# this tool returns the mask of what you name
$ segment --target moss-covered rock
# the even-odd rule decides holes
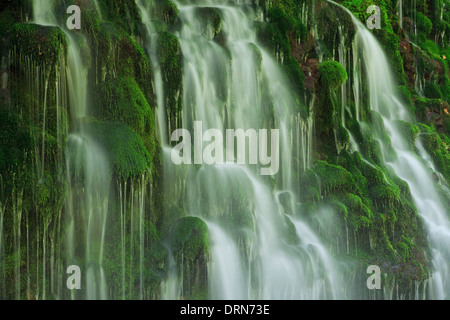
[[[155,121],[153,112],[145,96],[134,78],[128,77],[121,77],[102,83],[101,91],[101,98],[98,100],[102,102],[102,107],[95,110],[95,115],[101,119],[111,121],[120,121],[125,123],[141,136],[141,137],[152,158],[156,150],[154,134],[154,123]]]
[[[346,70],[342,66],[339,62],[335,61],[325,61],[319,65],[319,70],[321,74],[321,81],[323,86],[332,90],[338,89],[340,86],[344,84],[348,77]]]
[[[88,131],[97,142],[104,148],[107,153],[115,173],[121,179],[126,180],[130,177],[135,177],[142,174],[151,167],[152,156],[145,147],[140,137],[127,125],[123,123],[105,122],[93,121],[87,124]]]

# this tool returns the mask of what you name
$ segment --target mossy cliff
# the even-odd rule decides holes
[[[12,0],[0,3],[0,180],[0,298],[13,299],[70,298],[70,294],[57,288],[65,274],[65,243],[68,187],[72,172],[67,172],[69,135],[82,126],[87,134],[104,149],[111,171],[103,266],[109,286],[109,298],[159,299],[174,264],[176,277],[182,285],[183,299],[208,299],[208,264],[211,245],[207,225],[201,218],[187,217],[181,206],[184,199],[168,199],[166,173],[162,165],[162,153],[156,125],[157,101],[152,58],[158,59],[163,84],[165,112],[168,130],[181,127],[183,104],[183,55],[177,34],[180,30],[179,10],[172,0],[153,0],[150,15],[157,37],[156,52],[146,50],[147,36],[135,1],[111,0],[83,1],[82,29],[76,31],[34,24],[31,1]],[[394,281],[397,295],[413,297],[416,283],[423,284],[430,274],[431,262],[424,224],[416,209],[407,183],[397,177],[381,156],[381,147],[387,148],[388,157],[396,156],[381,115],[369,108],[367,86],[361,82],[360,113],[356,112],[352,88],[355,77],[353,69],[338,62],[341,39],[349,61],[353,60],[352,51],[355,29],[348,14],[324,0],[259,0],[245,7],[259,13],[254,24],[259,44],[272,54],[285,74],[295,98],[296,122],[313,120],[311,165],[295,172],[299,210],[286,210],[307,220],[337,258],[346,262],[348,279],[356,279],[362,284],[349,297],[382,298],[381,290],[375,293],[365,289],[365,268],[371,264],[380,265],[387,283]],[[364,23],[368,17],[367,6],[374,4],[381,8],[381,29],[372,31],[386,52],[395,77],[395,86],[412,116],[411,122],[397,122],[411,151],[417,151],[416,141],[420,141],[432,160],[440,194],[449,206],[445,190],[450,180],[450,116],[449,53],[450,17],[448,0],[417,1],[415,9],[405,0],[401,22],[396,0],[342,0],[337,2],[349,9]],[[248,186],[231,190],[215,203],[211,203],[206,185],[198,194],[211,219],[224,218],[224,225],[245,240],[244,229],[252,227],[252,209],[246,200]],[[67,67],[70,31],[86,62],[89,112],[84,119],[74,119],[68,85]],[[219,10],[201,7],[196,14],[205,27],[205,37],[226,48],[227,42]],[[286,240],[293,245],[297,241],[291,221],[286,218]],[[64,27],[65,7],[75,1],[65,1],[57,7]],[[79,239],[75,255],[80,264],[84,258]],[[359,151],[350,149],[351,140],[358,141]],[[255,60],[261,61],[262,54],[255,45]],[[187,173],[179,167],[173,174],[182,177]],[[176,185],[184,196],[187,186]],[[222,218],[224,211],[234,213]],[[178,3],[195,4],[195,0]]]

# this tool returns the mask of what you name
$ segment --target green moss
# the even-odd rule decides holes
[[[407,85],[401,85],[397,87],[397,90],[399,94],[402,99],[402,101],[409,109],[412,115],[414,115],[415,111],[414,105],[412,99],[411,93]]]
[[[322,190],[322,192],[328,193],[351,192],[355,190],[356,186],[355,182],[351,173],[350,173],[342,167],[330,164],[324,161],[318,161],[316,165],[312,169],[317,175],[319,177]]]
[[[208,228],[205,222],[199,218],[195,217],[185,217],[179,219],[172,225],[169,239],[175,260],[179,266],[179,270],[182,270],[183,286],[183,291],[186,298],[191,299],[206,299],[207,295],[207,288],[206,265],[209,253],[210,246]]]
[[[36,133],[36,128],[30,128],[21,123],[19,115],[7,109],[3,106],[0,106],[0,172],[5,173],[9,170],[13,171],[18,170],[19,166],[21,166],[26,159],[26,153],[31,151]]]
[[[286,3],[278,2],[272,3],[272,4],[266,13],[266,18],[270,25],[271,26],[260,30],[265,32],[258,34],[263,35],[264,41],[269,49],[270,49],[279,57],[281,61],[290,56],[291,52],[291,39],[300,39],[305,40],[307,33],[306,27],[303,24],[297,17],[299,16],[299,12],[298,3],[296,3],[291,6],[286,6]],[[290,12],[294,12],[297,14],[290,14]]]
[[[395,34],[384,29],[378,30],[375,29],[375,34],[380,41],[389,59],[389,62],[394,74],[396,80],[398,85],[406,85],[406,77],[404,69],[404,64],[399,48],[399,44],[400,40],[398,35]]]
[[[151,156],[145,147],[141,139],[130,127],[123,123],[103,122],[93,121],[87,124],[88,131],[100,145],[104,147],[112,164],[114,171],[119,178],[126,180],[130,177],[135,177],[143,173],[151,167]]]
[[[348,77],[346,71],[339,62],[330,60],[324,62],[319,65],[319,69],[321,76],[321,82],[323,86],[332,90],[336,90],[337,89],[344,84]]]
[[[350,223],[355,231],[357,231],[361,228],[367,228],[373,224],[374,220],[372,212],[368,206],[363,203],[362,199],[358,196],[354,194],[347,194],[344,199],[344,203],[348,209],[349,215],[349,219]]]
[[[175,113],[180,111],[181,107],[178,103],[177,97],[180,96],[182,79],[182,61],[180,44],[176,36],[169,32],[160,32],[158,35],[158,49],[157,54],[160,65],[163,78],[166,101],[166,106],[171,113]]]
[[[153,138],[154,130],[154,116],[152,110],[139,86],[134,78],[128,77],[123,78],[121,77],[102,83],[99,100],[103,105],[95,110],[95,115],[100,119],[111,121],[120,121],[124,122],[139,134],[152,157],[155,152],[155,139]]]
[[[420,129],[415,125],[406,121],[398,120],[396,121],[395,122],[398,129],[402,132],[404,137],[405,137],[409,147],[413,151],[415,147],[415,142],[420,132]]]
[[[185,217],[177,220],[175,222],[172,226],[169,238],[172,245],[174,255],[178,258],[182,257],[187,263],[191,264],[202,256],[209,254],[209,237],[208,228],[205,222],[199,218],[195,217]]]
[[[212,36],[213,38],[217,36],[221,33],[222,29],[222,18],[217,8],[209,7],[198,7],[200,8],[196,8],[196,14],[205,25],[206,29],[211,28],[212,32]]]
[[[302,202],[318,201],[320,200],[320,191],[319,193],[320,187],[319,180],[314,171],[310,169],[306,169],[300,176],[299,180],[300,182],[300,191],[299,195]]]
[[[431,33],[433,26],[431,20],[421,12],[416,12],[415,17],[416,26],[419,31],[419,32],[423,32],[427,35],[429,35]]]
[[[428,114],[427,109],[433,111],[437,113],[441,113],[442,103],[442,101],[438,99],[418,98],[416,98],[414,102],[417,120],[423,123],[427,123],[430,119],[428,117],[427,112]]]
[[[419,127],[422,132],[420,136],[422,142],[425,149],[431,157],[436,166],[436,169],[444,175],[448,180],[450,176],[450,150],[449,139],[443,134],[441,139],[441,137],[434,127],[430,127],[420,123]]]
[[[167,0],[161,0],[156,2],[156,7],[155,9],[156,17],[172,26],[176,21],[178,17],[179,13],[179,11],[177,7],[173,1]]]
[[[12,48],[16,48],[18,54],[31,57],[35,63],[43,65],[53,65],[57,63],[66,46],[66,37],[63,31],[57,27],[47,26],[42,26],[34,24],[28,24],[16,23],[11,28],[8,47]]]
[[[121,0],[98,0],[99,5],[106,21],[112,21],[123,29],[129,34],[137,34],[139,24],[136,22],[140,21],[138,9],[136,5],[135,1]]]
[[[299,239],[295,225],[293,223],[288,216],[284,215],[283,217],[283,221],[284,225],[283,224],[284,235],[285,242],[291,245],[296,245],[298,244],[300,239]]]
[[[0,36],[5,37],[8,32],[11,28],[14,25],[15,21],[14,17],[13,17],[11,8],[7,7],[0,10]],[[1,41],[0,44],[0,52],[2,52],[3,43]]]
[[[298,61],[294,58],[290,57],[290,58],[285,60],[284,69],[287,75],[293,91],[298,97],[303,97],[304,93],[304,74],[302,70]],[[306,114],[302,114],[303,119],[307,117]]]
[[[442,99],[443,97],[443,95],[440,88],[436,83],[432,82],[428,82],[425,86],[424,90],[424,94],[427,98],[432,99]]]

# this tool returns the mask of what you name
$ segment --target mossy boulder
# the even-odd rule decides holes
[[[320,79],[322,84],[325,88],[329,88],[331,90],[337,90],[340,86],[344,84],[348,77],[347,72],[339,62],[330,60],[324,62],[319,65],[319,71],[321,75]]]
[[[197,260],[202,258],[209,253],[209,238],[208,227],[204,221],[197,217],[184,217],[175,221],[171,228],[169,238],[172,245],[173,253],[175,257],[181,259],[190,264],[195,262]]]

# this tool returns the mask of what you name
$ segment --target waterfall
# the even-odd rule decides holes
[[[73,130],[68,137],[66,156],[67,188],[67,197],[65,215],[66,231],[66,254],[65,261],[67,265],[76,264],[79,258],[84,258],[86,275],[86,299],[108,299],[107,287],[102,265],[106,224],[108,208],[109,186],[111,175],[108,161],[103,150],[87,133],[84,129],[83,121],[88,113],[88,106],[87,67],[82,57],[78,43],[79,36],[65,29],[64,23],[58,20],[55,13],[56,7],[55,1],[51,0],[33,1],[33,8],[34,22],[41,25],[59,27],[65,32],[68,44],[67,57],[67,68],[64,72],[67,76],[68,93],[70,104]],[[81,244],[84,257],[76,257],[75,248]],[[44,257],[43,264],[43,276],[45,273],[45,242],[43,242]],[[70,297],[79,298],[73,290]],[[47,229],[44,229],[44,241]],[[44,299],[45,297],[45,282],[44,284]],[[44,283],[46,277],[42,276]]]
[[[342,297],[339,270],[334,259],[320,240],[302,219],[302,213],[297,208],[292,178],[294,147],[294,140],[300,145],[299,150],[303,150],[303,168],[310,166],[312,127],[311,119],[304,123],[296,113],[294,99],[285,76],[270,54],[259,45],[251,22],[256,19],[254,11],[239,5],[223,5],[216,1],[203,1],[201,5],[183,5],[178,2],[180,29],[175,33],[181,46],[183,65],[182,126],[191,131],[200,120],[204,130],[215,129],[225,137],[226,129],[254,129],[275,128],[279,130],[280,170],[276,176],[264,179],[258,175],[258,166],[233,163],[233,159],[227,158],[227,163],[203,164],[199,169],[189,165],[177,170],[170,157],[171,148],[163,142],[164,177],[169,177],[171,189],[164,191],[173,195],[172,200],[187,198],[179,203],[188,215],[199,217],[207,223],[210,236],[210,259],[208,265],[208,297],[214,299],[313,299]],[[183,265],[174,265],[176,262],[170,254],[172,266],[178,268],[178,272],[171,271],[162,288],[162,297],[173,299],[182,297],[183,278],[179,279]],[[154,45],[157,34],[150,18],[151,4],[143,1],[136,1],[147,32],[147,49],[152,57],[156,49]],[[226,44],[220,44],[213,39],[216,31],[210,23],[198,18],[205,11],[219,15],[221,30],[226,36]],[[154,79],[158,101],[163,101],[161,83],[158,65],[153,61]],[[167,121],[163,113],[164,105],[158,102],[158,118],[161,136],[168,135],[164,125]],[[302,131],[310,136],[293,138],[291,133],[298,120]],[[289,197],[292,210],[285,208],[278,199],[280,194]],[[178,179],[170,173],[176,170],[186,172]],[[278,192],[272,191],[272,181],[276,181]]]
[[[388,146],[382,141],[382,155],[386,164],[391,167],[397,176],[408,183],[412,197],[419,214],[425,223],[432,252],[432,273],[430,281],[430,297],[434,299],[447,299],[450,295],[450,276],[448,260],[450,262],[450,221],[444,205],[438,194],[436,185],[438,182],[432,177],[433,166],[419,140],[415,142],[417,148],[426,160],[417,157],[408,146],[406,138],[398,126],[397,120],[412,122],[410,114],[396,91],[392,73],[386,56],[382,48],[371,32],[346,8],[333,2],[328,1],[340,7],[351,15],[357,31],[356,40],[362,52],[362,59],[367,75],[365,79],[368,85],[369,103],[370,109],[379,113],[382,117],[387,132],[397,156],[389,156]]]

